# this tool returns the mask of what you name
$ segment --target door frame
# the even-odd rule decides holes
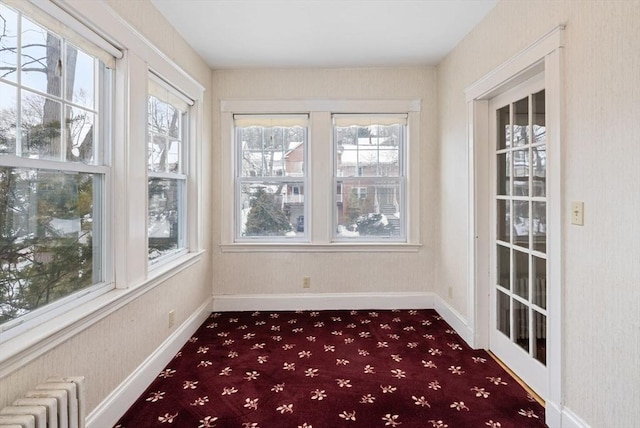
[[[563,277],[562,246],[563,238],[562,161],[561,131],[562,105],[562,59],[564,26],[560,25],[551,30],[525,49],[474,83],[466,89],[467,117],[469,200],[468,279],[468,306],[469,322],[472,333],[472,347],[489,349],[490,312],[489,255],[491,186],[489,166],[490,147],[489,134],[490,125],[489,100],[543,71],[546,99],[547,145],[547,224],[548,242],[547,281],[548,285],[547,320],[547,364],[549,379],[548,397],[544,397],[546,401],[546,423],[551,427],[560,427],[562,422],[564,380],[562,375],[563,355]]]

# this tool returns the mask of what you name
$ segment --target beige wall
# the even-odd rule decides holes
[[[73,337],[54,349],[8,376],[0,380],[0,409],[26,391],[52,375],[85,375],[88,383],[87,411],[91,412],[100,402],[128,376],[184,321],[207,300],[211,293],[211,267],[210,258],[206,253],[200,262],[156,287],[128,305]],[[207,66],[169,25],[148,1],[114,1],[108,2],[117,12],[134,26],[163,52],[206,88],[203,118],[211,118],[211,72]],[[203,175],[203,211],[208,214],[211,204],[210,168],[206,168]],[[210,165],[210,127],[208,119],[203,127],[203,155],[206,160],[205,165]],[[211,247],[210,216],[204,216],[203,245],[208,252]],[[168,312],[171,308],[176,310],[176,328],[168,330]]]
[[[564,318],[565,358],[563,365],[566,405],[592,427],[611,427],[636,426],[640,417],[640,300],[640,169],[637,162],[640,157],[640,27],[637,22],[640,12],[640,1],[575,1],[502,0],[481,24],[438,66],[439,132],[440,146],[441,242],[436,281],[438,294],[446,297],[445,286],[455,286],[452,305],[463,314],[467,312],[466,279],[469,267],[465,257],[467,238],[468,191],[465,88],[561,23],[566,23],[564,58],[563,173],[564,283]],[[568,223],[569,201],[585,201],[585,227],[573,226]]]
[[[302,99],[306,98],[357,99],[385,99],[402,98],[422,99],[420,154],[421,181],[413,184],[420,186],[420,222],[422,247],[419,252],[397,253],[253,253],[245,254],[222,252],[218,249],[214,250],[214,270],[216,274],[213,294],[248,294],[299,293],[306,291],[313,293],[356,292],[412,292],[431,291],[433,287],[434,260],[437,253],[435,219],[437,212],[437,156],[435,109],[436,80],[434,67],[406,68],[267,70],[227,70],[213,72],[214,90],[213,117],[214,161],[213,168],[214,200],[220,200],[222,193],[220,170],[224,162],[231,162],[221,157],[221,145],[231,143],[221,140],[220,119],[220,99]],[[220,224],[221,208],[216,206],[213,211],[214,242],[221,242],[221,233],[228,225]],[[302,276],[311,276],[311,290],[302,290]]]

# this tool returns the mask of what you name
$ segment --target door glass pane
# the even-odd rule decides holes
[[[547,278],[546,267],[546,260],[544,259],[533,256],[532,259],[532,265],[534,285],[533,296],[533,303],[537,305],[542,308],[546,309],[546,299],[547,291],[546,282]]]
[[[498,271],[497,283],[501,286],[510,291],[510,249],[501,245],[497,245],[497,273]]]
[[[532,95],[533,125],[533,144],[546,142],[546,131],[545,108],[545,90]]]
[[[533,183],[532,196],[537,197],[542,197],[546,196],[546,146],[534,146],[532,149],[532,171]]]
[[[508,295],[500,291],[497,291],[496,298],[497,298],[496,317],[496,328],[503,333],[508,337],[510,337],[510,299]]]
[[[508,148],[511,146],[511,132],[509,112],[509,105],[497,110],[497,150]]]
[[[496,217],[497,224],[496,235],[496,239],[509,243],[510,243],[511,228],[510,223],[510,200],[497,200],[497,208]]]
[[[533,311],[534,319],[535,339],[534,343],[533,356],[539,361],[546,366],[546,316],[536,311]]]
[[[514,341],[527,352],[529,351],[529,307],[526,305],[514,299],[513,301],[514,333]]]
[[[514,250],[514,292],[521,297],[528,300],[529,296],[529,254]]]
[[[514,146],[521,146],[529,144],[529,133],[528,128],[529,120],[528,97],[520,100],[514,103],[514,119],[513,134]]]
[[[514,244],[527,248],[529,247],[529,201],[513,201],[514,215],[513,219],[514,237]]]
[[[533,217],[532,221],[533,225],[533,249],[541,252],[546,253],[546,202],[533,201],[532,204]]]
[[[497,183],[497,188],[496,195],[510,195],[510,185],[509,181],[510,175],[510,153],[508,152],[506,153],[498,154],[497,157],[496,169]]]
[[[529,189],[529,149],[517,150],[513,152],[513,196],[527,196],[530,194]]]

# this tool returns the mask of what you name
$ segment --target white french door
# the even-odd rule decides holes
[[[491,183],[490,219],[492,225],[489,239],[490,269],[490,350],[544,399],[548,395],[547,342],[547,153],[544,76],[540,74],[497,96],[489,102],[490,126],[490,171]]]

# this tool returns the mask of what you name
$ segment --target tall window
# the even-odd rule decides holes
[[[105,54],[98,49],[87,49],[88,44],[77,38],[71,40],[46,28],[18,11],[0,4],[0,327],[4,330],[15,324],[13,320],[25,320],[70,301],[89,289],[97,292],[105,280],[105,197],[107,178],[110,172],[107,163],[108,131],[110,126],[111,84],[110,71],[101,59]]]
[[[191,102],[177,91],[153,75],[150,75],[148,105],[148,131],[147,154],[148,180],[148,258],[152,262],[187,251],[186,231],[187,184],[187,173],[188,109]]]
[[[277,115],[269,116],[247,115],[234,115],[236,160],[236,240],[255,239],[304,239],[307,235],[305,219],[305,186],[307,174],[305,165],[308,115]]]
[[[340,193],[335,196],[335,240],[350,240],[355,239],[371,241],[405,239],[404,208],[405,180],[405,140],[407,115],[362,115],[336,114],[333,117],[334,130],[334,187]]]

